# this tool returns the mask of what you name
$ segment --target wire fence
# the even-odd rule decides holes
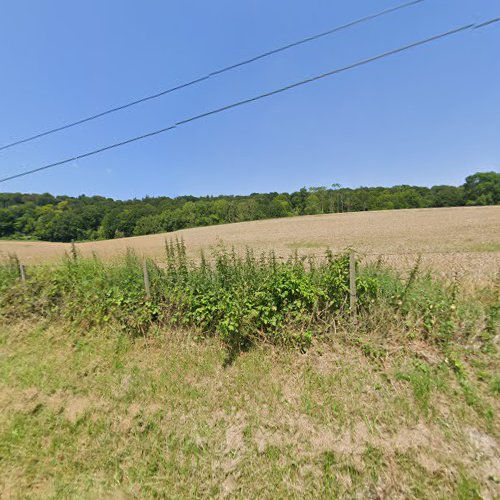
[[[414,250],[402,252],[366,251],[349,248],[343,250],[333,251],[334,254],[350,254],[352,262],[363,265],[370,265],[377,264],[386,266],[404,274],[410,273],[417,267],[419,271],[429,273],[437,278],[446,279],[450,278],[464,282],[482,284],[486,282],[500,281],[500,251],[491,251],[443,250]],[[315,249],[314,251],[300,253],[296,250],[288,253],[287,257],[277,251],[276,255],[280,260],[284,260],[296,254],[303,259],[311,259],[311,266],[318,260],[323,258],[324,250]],[[29,269],[43,264],[32,263],[28,264],[14,256],[18,263],[19,273],[19,279],[25,283],[29,274]],[[71,250],[64,253],[67,257],[75,260],[81,256],[73,244]],[[143,255],[143,263],[148,259],[154,260],[157,266],[161,268],[166,265],[158,255],[154,259]],[[148,294],[149,280],[147,273],[147,267],[144,263],[144,282],[146,294]],[[259,252],[263,254],[276,251],[273,248]],[[97,258],[96,254],[92,254],[92,258]],[[198,259],[192,257],[193,263]],[[129,248],[129,252],[136,253]],[[243,249],[239,248],[237,253]]]

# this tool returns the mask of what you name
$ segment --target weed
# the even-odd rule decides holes
[[[458,481],[456,487],[455,496],[457,500],[480,500],[482,497],[480,493],[480,486],[476,481],[465,474],[461,473]]]
[[[497,376],[493,378],[490,383],[490,388],[493,395],[498,396],[500,395],[500,377]]]
[[[349,306],[349,256],[345,254],[335,255],[329,250],[322,261],[306,260],[293,253],[287,260],[278,259],[273,252],[256,256],[250,249],[241,257],[235,251],[219,247],[207,258],[204,254],[198,262],[188,260],[183,240],[166,241],[165,267],[148,260],[147,267],[150,277],[151,298],[145,298],[142,263],[130,250],[121,262],[105,264],[97,259],[81,259],[75,250],[60,265],[31,268],[29,281],[24,285],[19,282],[18,263],[13,255],[7,264],[0,265],[0,313],[5,317],[62,317],[85,330],[110,324],[132,335],[146,335],[153,326],[170,325],[188,327],[204,334],[220,336],[228,348],[228,361],[261,340],[275,344],[284,344],[306,351],[316,336],[320,336],[333,325],[351,325]],[[407,280],[379,265],[362,268],[358,265],[356,282],[360,320],[356,327],[360,332],[368,332],[379,311],[386,311],[386,318],[402,329],[403,336],[420,337],[444,346],[460,335],[467,336],[472,331],[478,332],[483,344],[491,346],[500,319],[498,301],[489,299],[464,300],[460,298],[459,284],[445,285],[420,272],[418,261]],[[361,340],[361,347],[367,356],[381,358],[385,355],[371,347],[372,343]],[[491,297],[486,290],[480,290],[483,297]]]

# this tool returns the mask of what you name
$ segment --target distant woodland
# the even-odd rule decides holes
[[[292,193],[279,193],[253,194],[246,196],[180,196],[175,198],[163,197],[148,197],[124,201],[97,196],[55,196],[47,193],[41,194],[0,193],[0,238],[40,240],[64,242],[87,240],[109,239],[174,231],[185,228],[292,216],[347,212],[414,208],[495,205],[500,203],[500,174],[495,172],[484,172],[468,176],[462,186],[441,185],[430,187],[409,186],[344,188],[338,185],[304,188]]]

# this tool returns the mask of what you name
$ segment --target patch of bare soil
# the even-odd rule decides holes
[[[473,428],[466,429],[466,434],[473,449],[473,458],[480,464],[480,468],[483,475],[483,481],[492,483],[496,482],[497,498],[500,496],[500,485],[498,485],[498,479],[500,476],[500,447],[498,441],[493,437],[484,433],[477,429]]]
[[[10,411],[18,413],[32,414],[44,407],[57,414],[62,414],[69,422],[74,424],[79,420],[88,412],[101,410],[106,406],[103,401],[96,400],[82,396],[75,396],[61,391],[50,395],[46,395],[34,388],[22,390],[5,387],[2,387],[0,391],[0,411]]]

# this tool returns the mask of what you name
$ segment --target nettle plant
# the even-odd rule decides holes
[[[281,341],[305,344],[309,343],[312,337],[311,329],[318,320],[347,313],[349,301],[349,259],[347,255],[333,256],[332,252],[327,252],[326,259],[318,265],[311,259],[300,258],[295,254],[286,260],[280,259],[272,252],[257,257],[248,249],[244,257],[240,257],[233,251],[218,249],[214,254],[210,263],[203,257],[199,265],[186,263],[185,250],[181,242],[167,244],[167,260],[169,264],[165,273],[173,291],[169,299],[177,305],[176,319],[185,325],[195,325],[204,331],[218,334],[233,347],[244,348],[260,337],[273,341]],[[361,275],[357,280],[359,306],[364,309],[375,299],[378,290],[377,279]]]
[[[249,249],[242,255],[222,247],[217,249],[208,257],[203,255],[197,260],[188,259],[183,241],[169,241],[166,246],[166,260],[162,263],[146,262],[150,283],[150,294],[145,293],[142,260],[129,251],[122,262],[105,263],[97,259],[82,259],[77,255],[70,255],[59,266],[30,266],[27,281],[22,283],[19,278],[19,264],[14,257],[0,267],[0,317],[14,317],[33,316],[62,318],[80,327],[82,331],[105,325],[119,328],[130,335],[145,335],[153,325],[168,325],[184,327],[206,334],[220,336],[231,350],[236,351],[247,348],[258,340],[307,348],[314,336],[332,330],[332,324],[355,330],[360,335],[369,335],[375,321],[382,321],[389,331],[396,330],[407,336],[416,336],[443,344],[472,332],[479,332],[487,340],[494,337],[498,329],[498,288],[495,296],[488,288],[472,300],[461,298],[459,283],[445,284],[420,271],[417,264],[407,280],[379,264],[356,268],[357,311],[358,321],[354,326],[349,300],[349,255],[327,251],[323,259],[301,257],[296,253],[285,259],[277,257],[273,252],[256,255]]]

